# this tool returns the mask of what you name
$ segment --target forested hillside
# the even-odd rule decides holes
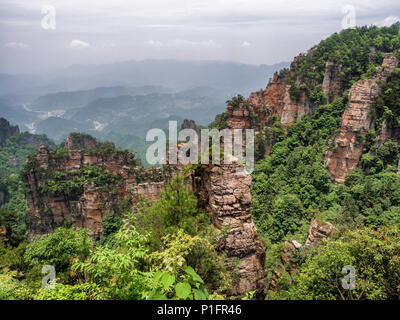
[[[41,145],[45,145],[54,146],[54,143],[44,135],[33,135],[27,132],[20,133],[17,126],[11,126],[9,122],[4,118],[0,118],[0,212],[0,227],[5,227],[7,230],[6,238],[14,245],[25,239],[26,224],[25,226],[26,210],[25,197],[21,181],[19,175],[20,170],[25,166],[27,156],[35,150]]]
[[[399,126],[400,68],[393,69],[386,81],[378,82],[381,92],[364,115],[372,122],[369,130],[356,132],[354,144],[360,146],[362,154],[358,166],[349,172],[344,183],[336,184],[331,180],[330,173],[326,168],[327,153],[334,152],[343,157],[340,151],[343,146],[331,139],[349,125],[343,114],[349,106],[349,90],[358,80],[369,79],[379,72],[385,53],[393,52],[399,58],[399,24],[388,28],[363,28],[345,31],[330,37],[314,48],[312,54],[297,60],[297,69],[288,81],[292,83],[298,75],[303,83],[290,93],[295,95],[303,89],[309,98],[319,97],[315,111],[285,129],[277,118],[273,119],[272,130],[267,127],[267,134],[272,134],[273,146],[268,156],[257,164],[253,177],[252,193],[253,197],[253,212],[258,228],[270,245],[266,253],[271,289],[267,297],[282,299],[340,299],[344,298],[393,299],[399,297],[398,287],[400,278],[393,273],[400,267],[397,261],[399,257],[398,231],[400,220],[400,143]],[[334,99],[325,96],[322,91],[323,73],[326,61],[332,61],[334,65],[340,65],[342,71],[338,74],[343,93]],[[313,231],[309,224],[314,220],[322,226],[328,221],[334,228],[318,250],[307,246],[306,240]],[[357,289],[351,292],[341,289],[340,282],[342,277],[341,270],[344,265],[353,265],[357,273]],[[304,244],[301,248],[293,247],[292,239]],[[322,231],[322,238],[327,237],[326,233]],[[319,105],[329,100],[333,102]]]

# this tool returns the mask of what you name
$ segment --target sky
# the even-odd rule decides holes
[[[221,60],[252,64],[272,64],[284,61],[291,61],[293,57],[305,51],[326,37],[345,28],[364,25],[388,25],[400,20],[400,0],[361,0],[349,1],[283,0],[279,1],[257,0],[44,0],[0,0],[0,73],[37,73],[58,70],[74,64],[103,64],[129,60],[158,59],[199,60]]]

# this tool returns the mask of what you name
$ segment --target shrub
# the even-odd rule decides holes
[[[88,297],[82,285],[65,285],[60,283],[56,283],[54,289],[49,288],[45,289],[46,288],[40,288],[34,297],[34,300],[87,300]]]
[[[88,256],[90,251],[93,246],[93,242],[89,236],[87,229],[76,229],[61,227],[60,228],[56,228],[53,234],[44,235],[35,241],[27,245],[24,257],[26,263],[31,266],[44,265],[51,265],[55,267],[57,273],[65,271],[69,266],[72,258],[84,258]]]

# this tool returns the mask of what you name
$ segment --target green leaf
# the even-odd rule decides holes
[[[197,274],[193,268],[189,266],[184,267],[183,269],[186,273],[192,277],[193,281],[199,282],[203,284],[204,282],[201,277]]]
[[[180,299],[187,299],[191,292],[191,287],[189,283],[187,282],[181,282],[183,283],[179,283],[175,286],[176,296]]]
[[[153,278],[156,285],[157,284],[159,283],[161,278],[163,274],[162,271],[159,271],[155,272],[155,273]]]
[[[148,300],[168,300],[166,296],[161,294],[157,294],[155,295],[150,299]]]
[[[206,288],[202,285],[201,284],[199,289],[203,292],[203,293],[205,296],[207,300],[209,296],[209,294]]]
[[[195,289],[194,292],[194,296],[195,300],[207,300],[207,298],[203,291],[200,289]]]
[[[175,276],[173,274],[165,273],[164,273],[161,278],[161,280],[160,280],[164,288],[167,289],[173,284],[175,280]]]

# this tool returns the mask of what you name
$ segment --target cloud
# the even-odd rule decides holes
[[[86,48],[90,47],[90,44],[86,42],[79,40],[73,40],[72,42],[71,40],[70,47],[73,48]]]
[[[147,44],[152,47],[162,47],[164,44],[163,43],[159,41],[158,41],[151,40],[147,41]]]
[[[9,42],[4,44],[4,47],[11,48],[19,48],[24,49],[28,47],[28,45],[24,43],[16,42]]]
[[[124,0],[96,0],[96,6],[91,1],[73,0],[56,0],[54,6],[57,12],[57,37],[50,36],[50,32],[40,29],[40,22],[45,16],[41,11],[42,1],[14,0],[0,0],[1,45],[4,51],[1,55],[0,71],[19,72],[26,69],[57,68],[71,64],[99,64],[132,59],[203,59],[230,60],[254,64],[271,64],[282,60],[289,61],[300,52],[304,52],[330,34],[341,31],[343,15],[341,8],[350,3],[356,10],[356,26],[375,24],[388,25],[400,18],[400,0],[327,0],[323,3],[313,0],[285,0],[281,1],[265,0],[145,0],[128,1]],[[3,47],[6,41],[15,41],[29,43],[28,49],[14,49]],[[33,54],[26,56],[23,67],[16,53],[29,51]],[[72,56],[64,50],[71,46],[70,52],[90,52],[90,55],[77,54]],[[50,62],[46,58],[50,50],[54,59]],[[10,47],[21,47],[13,43]],[[117,44],[116,49],[111,43]],[[86,45],[81,43],[87,41]]]
[[[397,16],[388,16],[383,20],[379,22],[377,22],[374,24],[380,27],[388,27],[395,23],[400,21],[400,18]]]

